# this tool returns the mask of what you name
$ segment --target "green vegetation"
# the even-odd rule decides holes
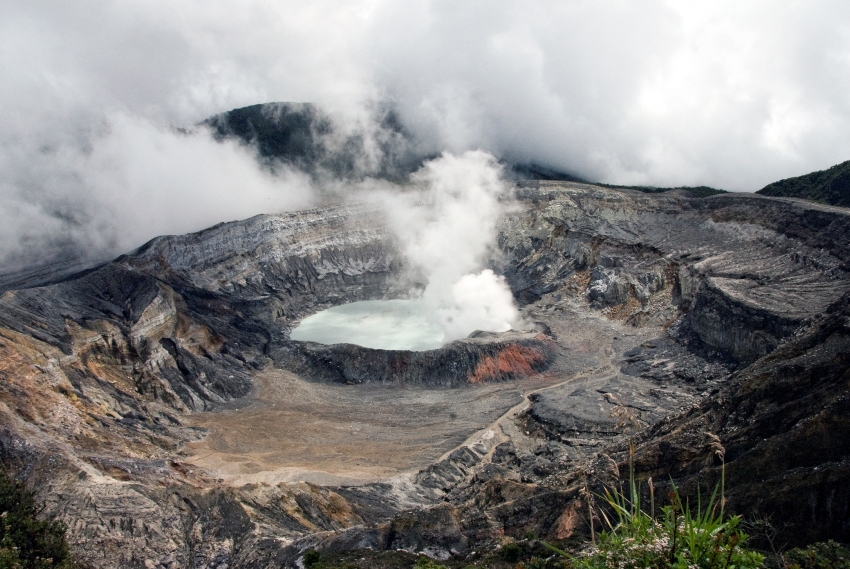
[[[446,566],[441,565],[430,559],[426,557],[419,558],[414,566],[415,569],[442,569]]]
[[[746,569],[763,567],[763,555],[746,548],[747,535],[739,529],[740,517],[734,516],[725,519],[715,494],[705,506],[698,501],[695,509],[682,502],[677,491],[670,493],[671,504],[661,509],[661,514],[657,519],[640,508],[636,491],[633,486],[631,501],[619,492],[607,493],[605,499],[617,518],[616,524],[603,515],[609,524],[609,530],[601,533],[596,544],[583,556],[571,556],[565,552],[560,553],[571,560],[567,566],[578,569],[601,569],[611,567],[626,569],[656,568],[671,569]]]
[[[69,568],[75,566],[70,558],[67,544],[65,540],[65,527],[60,523],[40,520],[36,518],[40,512],[32,492],[23,484],[10,478],[4,470],[0,469],[0,569],[32,569]]]
[[[206,119],[201,124],[211,128],[216,139],[221,140],[234,137],[246,144],[255,144],[262,161],[274,170],[278,161],[293,165],[308,174],[317,175],[326,171],[343,178],[359,178],[362,174],[361,158],[365,152],[363,135],[359,133],[345,134],[335,127],[329,116],[313,104],[305,103],[281,102],[254,105],[236,109]],[[405,181],[409,173],[419,168],[426,157],[417,154],[396,113],[389,106],[376,109],[375,117],[383,131],[384,136],[378,143],[384,157],[375,175],[399,182]],[[336,139],[334,143],[329,144],[328,137],[334,135]]]
[[[336,553],[322,553],[312,550],[304,554],[303,563],[309,569],[600,569],[616,568],[667,569],[673,568],[726,569],[746,569],[764,567],[775,569],[850,569],[850,550],[835,542],[817,543],[804,548],[790,550],[765,561],[759,553],[746,548],[746,535],[739,530],[740,519],[736,516],[720,521],[719,503],[711,499],[702,512],[699,506],[693,511],[675,497],[669,508],[662,508],[658,520],[637,509],[633,512],[628,501],[621,496],[608,495],[616,506],[612,509],[622,515],[612,530],[598,535],[596,545],[580,554],[572,550],[578,543],[553,546],[528,535],[524,540],[483,551],[463,560],[436,561],[423,555],[397,551],[358,550]],[[671,563],[672,537],[676,534],[676,555]],[[677,530],[671,528],[674,516],[678,521]]]
[[[316,108],[311,104],[282,103],[280,104],[258,104],[233,110],[210,118],[202,123],[213,128],[217,137],[222,138],[232,135],[238,137],[246,142],[256,142],[260,155],[267,158],[300,158],[315,159],[319,150],[314,134],[324,134],[330,131],[330,124],[325,120],[321,119]]]
[[[565,567],[564,560],[550,551],[539,541],[524,540],[514,543],[509,542],[499,547],[488,548],[469,555],[464,559],[453,559],[438,561],[419,554],[390,550],[353,550],[342,552],[322,552],[315,556],[311,555],[308,562],[308,551],[303,558],[303,565],[309,569],[502,569],[561,569]]]
[[[506,561],[511,562],[515,562],[519,560],[523,552],[520,546],[515,543],[507,543],[500,551],[500,556]]]
[[[816,543],[804,548],[799,548],[791,550],[782,555],[783,561],[782,566],[787,569],[850,569],[850,550],[834,541],[830,541],[823,543]]]
[[[552,546],[548,547],[566,559],[565,566],[575,569],[642,569],[648,567],[655,569],[754,569],[764,566],[764,555],[746,547],[747,535],[739,529],[741,518],[737,516],[725,517],[724,512],[726,485],[726,452],[717,436],[708,432],[714,454],[721,459],[721,480],[707,504],[703,504],[701,495],[697,494],[695,510],[688,502],[683,502],[675,485],[669,495],[670,504],[661,508],[661,516],[655,516],[655,489],[649,479],[650,510],[648,514],[642,507],[639,488],[635,478],[635,446],[633,438],[629,440],[629,473],[628,496],[621,490],[606,490],[604,498],[608,508],[598,510],[609,530],[601,533],[597,539],[591,528],[592,547],[581,555],[575,556]],[[619,405],[611,414],[624,424],[629,423],[634,427],[638,426],[638,419]],[[588,502],[592,503],[590,492],[585,492]]]
[[[768,185],[756,193],[768,196],[801,198],[837,206],[850,207],[850,160],[823,171],[815,172],[802,176],[781,180]]]
[[[597,507],[585,481],[585,487],[581,494],[587,499],[591,517],[600,517],[609,529],[598,534],[591,528],[591,543],[580,550],[565,544],[554,545],[538,539],[532,531],[527,532],[524,540],[508,542],[487,551],[472,554],[462,561],[458,559],[438,562],[424,556],[396,551],[364,551],[325,556],[315,551],[308,551],[303,558],[305,567],[313,569],[437,569],[443,568],[460,569],[479,567],[501,569],[765,569],[765,555],[746,546],[748,537],[741,529],[741,517],[725,515],[725,450],[717,436],[707,433],[711,439],[710,447],[721,461],[721,479],[706,504],[698,492],[695,507],[682,498],[674,484],[668,496],[670,501],[656,517],[655,488],[649,478],[649,512],[642,508],[640,488],[635,478],[635,447],[633,439],[629,441],[629,471],[628,490],[607,490],[602,498],[606,507]],[[775,551],[768,566],[777,569],[850,569],[850,550],[831,540],[782,553]],[[617,413],[619,420],[637,425],[636,419],[626,413]]]
[[[568,181],[582,183],[592,183],[578,176],[535,163],[521,163],[510,165],[510,172],[520,180],[539,181]]]
[[[303,562],[306,568],[310,569],[318,565],[321,561],[321,555],[318,551],[314,550],[308,550],[303,557]]]
[[[641,506],[640,492],[635,477],[635,446],[633,438],[629,440],[629,469],[628,496],[621,490],[607,490],[604,498],[610,514],[604,509],[598,510],[608,527],[597,539],[591,527],[592,547],[577,557],[552,546],[548,547],[568,560],[565,566],[576,569],[606,569],[612,567],[620,569],[756,569],[764,566],[764,555],[745,547],[747,535],[738,528],[742,520],[737,516],[728,517],[724,516],[725,494],[725,450],[718,436],[708,433],[714,453],[721,461],[721,480],[707,504],[697,495],[696,508],[692,509],[689,502],[683,502],[675,485],[669,495],[670,504],[662,508],[660,517],[655,515],[655,493],[651,478],[649,482],[650,510],[648,514]],[[638,427],[638,420],[620,405],[611,415],[618,417],[620,423]],[[589,492],[584,491],[590,505],[593,499]]]
[[[591,528],[591,544],[578,552],[563,543],[559,547],[536,538],[533,532],[527,532],[524,540],[508,542],[489,550],[471,554],[466,560],[435,561],[424,556],[396,551],[379,552],[375,551],[348,552],[340,556],[325,556],[313,550],[306,552],[302,560],[308,569],[438,569],[442,568],[465,569],[476,567],[507,569],[759,569],[765,567],[765,555],[747,547],[748,535],[741,530],[741,517],[725,515],[725,450],[716,434],[707,433],[711,440],[710,447],[721,462],[721,479],[706,504],[698,491],[695,507],[681,497],[674,484],[668,496],[670,501],[656,517],[655,488],[649,478],[649,513],[642,507],[640,487],[635,477],[635,442],[629,439],[629,477],[627,490],[606,490],[602,498],[606,507],[597,507],[585,480],[585,487],[580,494],[587,499],[590,518],[600,517],[609,529],[598,534]],[[769,565],[778,569],[850,569],[850,551],[838,543],[830,541],[783,553],[774,552]],[[611,412],[620,422],[637,427],[640,423],[625,407],[619,406],[619,412]]]

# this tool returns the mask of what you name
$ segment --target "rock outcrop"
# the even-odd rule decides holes
[[[811,317],[820,314],[849,290],[847,252],[850,245],[850,221],[845,213],[812,204],[768,201],[754,196],[724,195],[694,200],[673,192],[650,195],[563,184],[529,183],[518,189],[518,196],[539,204],[531,215],[516,216],[506,221],[499,244],[515,260],[505,271],[518,298],[533,302],[545,294],[568,295],[579,288],[591,302],[636,325],[677,317],[670,305],[687,312],[687,327],[707,346],[723,351],[737,361],[752,361],[767,354]],[[659,304],[652,301],[662,289],[670,295]]]
[[[368,383],[413,384],[455,387],[461,385],[526,378],[543,371],[552,363],[557,347],[553,341],[540,332],[519,333],[509,332],[501,334],[479,333],[469,338],[452,342],[438,349],[425,351],[377,350],[351,344],[324,345],[311,342],[292,342],[285,344],[270,354],[277,365],[309,377],[335,382],[354,384]]]
[[[793,338],[762,359],[732,375],[724,389],[712,395],[684,414],[658,424],[641,435],[636,462],[639,477],[671,475],[685,492],[692,493],[701,485],[703,492],[719,480],[721,461],[712,445],[711,435],[717,436],[725,451],[727,496],[730,508],[756,519],[770,520],[778,534],[774,537],[795,546],[826,539],[845,541],[850,532],[850,416],[850,296],[845,296],[797,332]]]

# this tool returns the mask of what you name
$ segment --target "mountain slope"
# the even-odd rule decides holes
[[[424,157],[411,136],[403,127],[392,109],[381,107],[375,108],[368,124],[350,123],[336,119],[317,106],[308,103],[274,102],[234,109],[206,119],[201,124],[210,128],[217,139],[234,138],[248,144],[255,144],[260,158],[270,165],[280,162],[297,168],[313,176],[326,175],[344,179],[359,179],[366,175],[393,180],[401,180],[420,166]]]
[[[801,198],[836,206],[850,207],[850,160],[825,170],[814,172],[806,175],[785,179],[770,184],[755,193],[768,196]]]
[[[326,175],[352,180],[368,176],[403,182],[428,159],[436,156],[405,128],[396,112],[388,105],[376,105],[366,123],[344,120],[339,117],[333,117],[318,106],[308,103],[286,102],[271,102],[230,110],[204,120],[201,124],[211,129],[217,140],[234,139],[246,144],[255,144],[260,160],[273,167],[277,163],[283,163],[297,168],[313,176]],[[500,156],[508,178],[516,180],[539,180],[585,182],[580,176],[545,165]]]

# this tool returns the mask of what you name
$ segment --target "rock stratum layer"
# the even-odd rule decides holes
[[[274,353],[273,359],[285,367],[308,377],[350,384],[378,382],[454,387],[470,384],[518,379],[532,376],[545,370],[554,358],[555,343],[540,332],[492,334],[479,332],[466,339],[455,341],[439,349],[424,351],[378,350],[350,344],[324,345],[311,342],[289,342]]]
[[[787,540],[850,539],[850,475],[847,432],[850,337],[850,211],[794,201],[728,194],[699,199],[685,191],[650,194],[564,182],[531,182],[516,187],[517,209],[501,220],[494,269],[505,276],[535,331],[466,339],[433,352],[394,352],[290,342],[288,332],[301,318],[332,305],[359,300],[399,297],[412,286],[405,264],[378,211],[352,204],[223,224],[195,234],[157,238],[135,252],[51,285],[5,291],[0,299],[0,455],[7,466],[37,489],[48,513],[67,523],[70,542],[80,560],[95,567],[272,567],[295,563],[306,549],[400,548],[441,557],[464,554],[483,543],[532,531],[556,540],[588,529],[579,491],[588,472],[593,485],[612,481],[612,461],[624,465],[627,433],[636,430],[638,476],[675,480],[686,489],[713,484],[719,475],[713,436],[726,448],[730,509],[781,519]],[[258,378],[271,370],[286,370],[308,381],[313,399],[305,403],[286,393],[265,406],[298,405],[322,415],[323,397],[352,398],[379,388],[476,395],[516,384],[516,395],[502,397],[501,418],[489,411],[472,421],[473,406],[445,409],[447,422],[468,420],[450,447],[437,445],[396,475],[344,485],[277,477],[235,478],[191,460],[188,449],[209,434],[195,418],[214,422],[256,408]],[[397,417],[398,425],[414,426],[429,414],[422,414]],[[395,391],[380,391],[391,402]]]

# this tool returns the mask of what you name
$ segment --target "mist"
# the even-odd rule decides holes
[[[398,238],[403,251],[414,270],[424,276],[427,284],[420,294],[430,317],[443,331],[446,342],[466,337],[475,330],[502,331],[521,327],[521,320],[510,290],[503,278],[484,266],[494,252],[497,220],[507,211],[509,193],[501,177],[502,171],[495,157],[481,150],[466,152],[459,156],[448,153],[425,163],[423,167],[412,175],[412,185],[403,189],[386,187],[370,194],[370,199],[384,210],[390,227]]]
[[[134,248],[159,235],[197,231],[223,221],[243,219],[261,212],[276,212],[309,207],[315,198],[308,177],[296,171],[280,170],[275,175],[259,167],[252,150],[232,142],[218,143],[207,132],[183,133],[123,114],[111,114],[102,132],[91,134],[84,144],[59,144],[55,146],[8,148],[0,157],[0,257],[13,267],[35,264],[60,251],[95,261]]]
[[[3,2],[0,10],[0,268],[29,265],[67,254],[101,259],[137,247],[154,235],[192,231],[222,221],[305,207],[316,202],[323,189],[296,170],[260,167],[250,146],[217,142],[193,126],[211,115],[242,106],[271,101],[313,102],[333,117],[341,132],[365,133],[364,169],[381,160],[371,110],[378,103],[391,106],[425,155],[451,154],[456,158],[480,148],[498,158],[540,164],[599,182],[664,186],[707,185],[734,191],[755,191],[772,181],[829,167],[850,158],[850,4],[837,0],[777,4],[769,1],[700,3],[660,0],[596,3],[576,0],[525,2],[502,0],[458,4],[434,0],[274,1],[133,1],[83,0],[73,3]]]

